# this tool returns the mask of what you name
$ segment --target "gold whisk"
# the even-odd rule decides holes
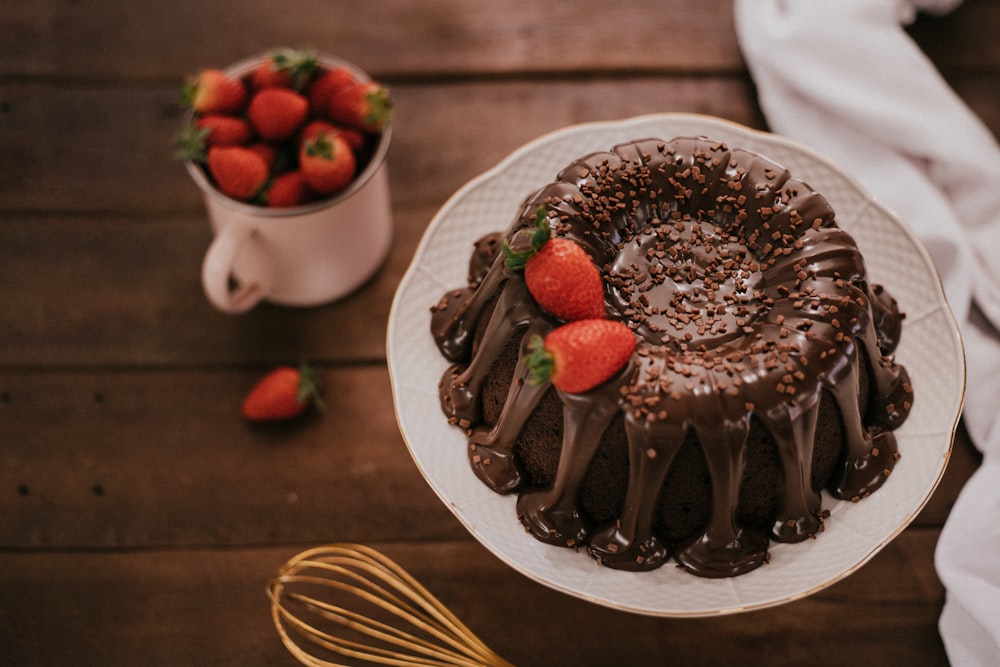
[[[376,550],[362,545],[339,543],[304,551],[287,562],[267,586],[274,623],[284,645],[300,662],[310,667],[344,667],[343,663],[329,661],[333,654],[383,665],[459,667],[514,667],[484,644],[423,586],[400,566]],[[331,599],[350,595],[353,610],[333,603]]]

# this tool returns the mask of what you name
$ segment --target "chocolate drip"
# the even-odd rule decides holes
[[[580,512],[578,497],[582,483],[606,429],[618,410],[619,389],[623,377],[627,377],[629,369],[627,367],[618,377],[584,394],[570,394],[556,390],[563,405],[563,441],[556,478],[550,487],[543,489],[533,489],[522,492],[517,500],[517,513],[522,522],[531,533],[540,540],[557,545],[576,546],[586,542],[590,528],[586,519]]]
[[[503,235],[498,232],[493,232],[477,240],[474,245],[474,250],[470,258],[468,273],[468,280],[470,285],[477,286],[481,283],[499,255],[504,241]]]
[[[682,426],[665,422],[658,423],[626,417],[629,461],[629,477],[624,510],[620,518],[594,535],[590,544],[590,553],[605,564],[615,568],[637,571],[653,569],[663,564],[670,556],[670,548],[653,532],[654,514],[659,494],[672,463],[684,441],[686,431]]]
[[[499,257],[484,279],[482,285],[465,302],[467,308],[458,309],[460,314],[449,322],[443,332],[455,331],[461,338],[462,345],[471,344],[471,329],[467,319],[470,313],[477,315],[485,306],[491,295],[489,290],[504,281],[497,302],[479,342],[478,348],[470,363],[463,368],[457,365],[449,368],[440,384],[442,409],[449,418],[466,427],[480,423],[479,396],[481,385],[491,367],[517,329],[522,328],[539,317],[539,310],[530,296],[522,280],[502,280],[507,271]],[[438,340],[443,349],[452,349],[448,342],[457,339],[442,335]]]
[[[451,362],[467,361],[470,356],[473,342],[474,328],[482,312],[507,276],[501,257],[497,256],[488,272],[480,284],[465,289],[448,292],[432,309],[431,328],[432,335],[443,356]]]
[[[816,533],[819,527],[820,495],[811,485],[811,463],[819,406],[819,396],[817,391],[805,406],[784,404],[763,415],[765,425],[773,436],[777,445],[783,471],[784,487],[780,495],[779,511],[771,527],[771,537],[780,542],[799,542]]]
[[[469,449],[470,461],[477,477],[497,493],[509,493],[520,488],[524,481],[523,472],[515,457],[514,446],[526,420],[535,409],[550,385],[546,384],[535,384],[530,381],[530,373],[524,361],[527,351],[527,344],[533,335],[544,335],[553,327],[547,320],[540,318],[530,324],[523,337],[514,374],[502,412],[492,427],[478,426],[469,435]],[[512,277],[511,281],[519,281],[520,277]]]
[[[899,311],[897,303],[881,285],[873,285],[871,291],[873,309],[875,316],[875,323],[878,334],[880,351],[886,355],[891,354],[897,347],[901,336],[902,322],[905,316]]]
[[[520,437],[550,387],[530,385],[523,362],[525,339],[559,324],[535,305],[520,276],[504,269],[495,234],[478,245],[470,264],[470,287],[448,293],[433,310],[432,332],[444,356],[455,363],[441,383],[442,406],[449,418],[467,430],[472,469],[490,488],[502,493],[520,491],[517,513],[532,535],[551,544],[583,546],[606,566],[649,571],[673,556],[686,570],[705,577],[734,576],[766,563],[768,541],[798,542],[822,530],[821,486],[842,498],[858,500],[883,484],[899,454],[892,431],[904,421],[912,405],[913,393],[905,370],[889,356],[899,340],[901,312],[881,286],[869,287],[862,258],[851,236],[836,226],[834,212],[823,197],[767,158],[702,138],[680,138],[667,142],[650,138],[586,156],[567,166],[554,182],[528,198],[504,238],[511,240],[533,225],[538,207],[545,209],[554,233],[580,243],[601,270],[610,309],[634,330],[639,340],[632,363],[613,380],[582,395],[557,394],[562,406],[561,448],[552,484],[534,488],[519,459]],[[662,492],[680,452],[693,437],[701,451],[710,482],[710,507],[706,523],[673,544],[656,528]],[[622,413],[628,463],[627,486],[617,520],[594,527],[580,504],[580,492],[610,423]],[[740,509],[746,462],[760,428],[767,432],[777,456],[776,506],[766,525],[744,521]],[[482,424],[480,388],[510,341],[520,341],[517,365],[498,418]],[[817,480],[812,464],[821,408],[832,401],[839,416],[843,454],[833,476]]]
[[[882,356],[879,349],[875,323],[870,321],[864,336],[857,337],[864,347],[864,354],[855,351],[854,363],[848,365],[849,377],[832,386],[842,413],[849,410],[849,417],[845,416],[844,422],[851,429],[846,438],[846,456],[841,476],[832,482],[831,492],[835,497],[857,501],[880,488],[893,469],[899,455],[897,441],[891,430],[902,424],[912,407],[913,395],[908,374],[904,368],[895,364],[891,358]],[[853,383],[857,383],[860,361],[857,356],[863,356],[866,361],[872,391],[865,414],[861,414],[855,394],[849,390]]]

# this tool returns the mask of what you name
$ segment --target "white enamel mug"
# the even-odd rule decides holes
[[[202,192],[210,223],[215,235],[202,263],[202,285],[208,300],[224,313],[243,313],[262,301],[289,306],[315,306],[343,298],[369,280],[381,266],[391,245],[393,226],[388,174],[385,160],[391,137],[391,124],[385,127],[369,162],[348,188],[331,198],[292,208],[270,208],[252,205],[229,198],[215,188],[197,164],[186,162],[187,170]],[[345,66],[363,80],[368,76],[351,63],[328,56],[318,56],[321,66]],[[257,56],[232,65],[226,72],[239,76],[244,75],[266,56]]]

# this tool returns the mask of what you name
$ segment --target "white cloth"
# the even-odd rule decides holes
[[[956,665],[1000,665],[1000,455],[1000,204],[1000,149],[990,130],[968,109],[902,27],[921,11],[947,12],[961,4],[958,0],[734,0],[737,34],[770,129],[806,143],[852,172],[871,193],[897,212],[926,244],[940,273],[963,336],[967,360],[967,384],[964,420],[973,442],[984,454],[984,463],[965,486],[946,523],[935,554],[937,569],[948,593],[939,628],[951,661]]]

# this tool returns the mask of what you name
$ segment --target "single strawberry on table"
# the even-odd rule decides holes
[[[536,217],[536,227],[519,240],[526,241],[527,247],[514,248],[506,242],[503,247],[507,268],[514,270],[523,270],[526,286],[540,307],[564,321],[602,318],[605,314],[603,281],[598,270],[588,254],[573,240],[562,238],[551,238],[551,232],[544,209],[539,208]]]
[[[525,360],[531,372],[531,381],[536,384],[550,382],[556,387],[568,393],[583,393],[609,380],[627,364],[635,348],[635,335],[626,325],[616,320],[598,319],[588,319],[570,322],[554,329],[543,338],[536,335],[529,342],[529,353]]]
[[[314,372],[309,366],[294,367],[288,366],[281,366],[269,372],[258,381],[246,396],[241,407],[241,412],[244,418],[250,421],[279,421],[291,419],[303,415],[310,407],[323,408]]]

